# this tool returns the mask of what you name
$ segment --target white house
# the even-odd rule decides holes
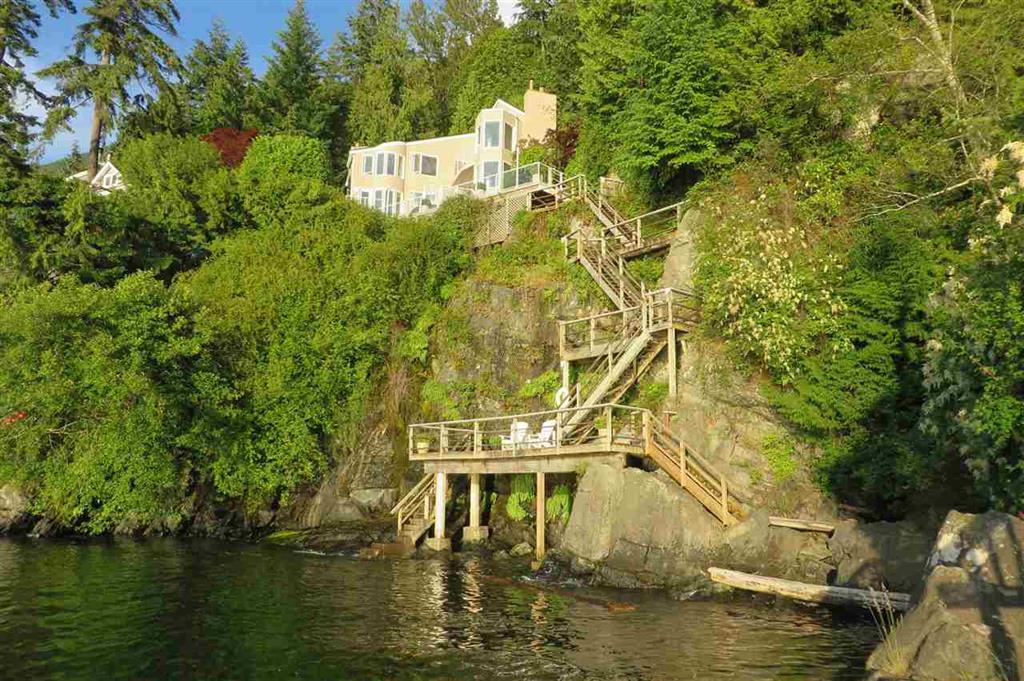
[[[519,150],[523,143],[542,140],[556,125],[557,97],[541,88],[535,89],[531,80],[522,110],[501,99],[478,113],[473,132],[413,141],[389,141],[371,147],[355,146],[348,153],[348,194],[354,200],[392,215],[406,215],[430,211],[448,196],[460,193],[496,193],[518,178]]]
[[[88,181],[88,170],[81,171],[65,178],[69,181],[74,180],[85,182],[89,182],[91,189],[99,194],[106,195],[115,190],[124,190],[126,187],[121,174],[108,157],[105,162],[101,165],[92,181]]]

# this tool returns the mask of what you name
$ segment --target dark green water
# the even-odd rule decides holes
[[[677,602],[656,594],[589,591],[585,593],[636,603],[636,611],[616,613],[577,598],[488,581],[489,566],[473,558],[455,562],[418,560],[363,562],[344,557],[304,554],[269,546],[176,540],[86,542],[0,540],[0,679],[534,679],[858,679],[877,634],[870,620],[838,615],[825,609],[754,602]]]

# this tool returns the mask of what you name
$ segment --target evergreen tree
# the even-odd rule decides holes
[[[324,73],[324,65],[321,53],[321,40],[306,11],[304,0],[297,0],[287,16],[285,28],[278,34],[263,82],[260,99],[261,110],[259,118],[264,129],[279,131],[302,131],[316,137],[323,137],[326,112],[318,99],[318,90],[322,84]]]
[[[159,34],[176,35],[176,23],[180,15],[171,0],[95,0],[85,9],[86,21],[79,26],[73,39],[72,54],[41,71],[40,76],[56,78],[58,86],[57,106],[51,109],[48,118],[49,131],[67,123],[77,107],[91,101],[93,108],[88,157],[88,174],[91,179],[98,171],[100,151],[105,130],[115,123],[118,113],[134,100],[130,87],[142,82],[162,90],[169,87],[168,76],[179,69],[179,61],[174,51]],[[98,57],[96,64],[85,61],[88,56]]]
[[[399,20],[400,12],[398,4],[395,0],[361,0],[356,12],[348,18],[348,34],[338,33],[330,49],[330,58],[332,73],[353,83],[363,77],[369,66],[378,62],[380,55],[375,53],[380,37],[395,39],[399,31]]]
[[[38,36],[41,18],[31,0],[0,0],[0,173],[6,174],[7,170],[25,170],[25,154],[32,137],[30,131],[38,121],[24,111],[26,100],[31,99],[41,103],[46,100],[24,72],[23,59],[38,54],[31,42]],[[46,0],[46,5],[51,15],[56,17],[61,10],[75,12],[71,0]]]
[[[216,19],[211,27],[207,41],[197,40],[186,61],[186,88],[192,115],[194,132],[205,133],[219,127],[242,128],[253,78],[245,44],[238,40],[233,43],[223,23]]]
[[[414,133],[410,120],[401,109],[402,91],[411,57],[406,35],[400,24],[397,5],[366,0],[350,23],[352,35],[347,38],[341,36],[336,54],[339,58],[342,71],[356,76],[348,125],[350,138],[361,144],[375,144],[391,139],[404,139]],[[367,46],[366,40],[374,41]]]

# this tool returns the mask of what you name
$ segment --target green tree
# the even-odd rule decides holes
[[[243,224],[240,197],[235,187],[234,175],[221,165],[217,151],[210,145],[196,138],[179,138],[166,134],[158,134],[124,144],[118,162],[128,189],[108,198],[121,206],[127,219],[131,220],[132,269],[147,269],[166,277],[195,266],[207,256],[209,247],[215,238]]]
[[[185,85],[192,114],[194,132],[203,134],[219,127],[242,128],[250,101],[250,92],[254,79],[245,45],[239,40],[233,43],[223,23],[216,19],[211,27],[206,41],[197,40],[185,63]]]
[[[57,104],[48,114],[48,127],[52,130],[68,121],[78,106],[91,101],[93,106],[88,157],[88,178],[94,177],[98,169],[104,130],[116,122],[118,111],[133,101],[131,88],[140,83],[147,83],[161,89],[169,88],[167,77],[179,68],[179,61],[173,49],[165,42],[160,33],[175,36],[178,12],[171,0],[94,0],[84,11],[87,18],[76,30],[72,44],[72,54],[41,71],[40,75],[57,80]],[[99,58],[95,64],[85,61],[91,54]]]
[[[0,426],[0,479],[17,484],[35,499],[37,511],[92,532],[110,531],[120,523],[137,524],[165,520],[173,525],[181,517],[193,470],[200,481],[223,445],[219,436],[231,430],[231,393],[209,351],[208,340],[196,334],[191,306],[146,273],[126,277],[110,289],[80,284],[71,278],[25,291],[0,311],[0,414],[25,414],[21,421]]]
[[[268,68],[262,82],[259,117],[263,128],[270,131],[294,131],[319,136],[323,124],[317,100],[317,92],[321,85],[324,69],[321,53],[321,40],[307,13],[303,0],[297,0],[287,16],[285,26],[272,46],[273,54],[268,61]]]
[[[8,174],[15,171],[22,172],[26,169],[25,155],[32,137],[30,129],[39,122],[36,118],[25,112],[25,100],[33,100],[43,104],[46,99],[24,72],[23,58],[36,56],[37,52],[32,42],[38,35],[41,19],[34,2],[27,0],[3,0],[0,4],[0,191]],[[45,4],[51,15],[55,17],[63,10],[74,12],[73,0],[46,0]]]

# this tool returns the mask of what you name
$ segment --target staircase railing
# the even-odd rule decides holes
[[[670,429],[648,412],[645,416],[644,430],[645,438],[645,453],[701,503],[725,525],[735,524],[744,515],[742,499],[729,487],[728,479],[692,447],[672,433]]]
[[[397,532],[400,536],[405,523],[421,512],[423,518],[429,520],[432,516],[435,493],[435,476],[427,474],[391,509],[390,514],[397,516]]]

